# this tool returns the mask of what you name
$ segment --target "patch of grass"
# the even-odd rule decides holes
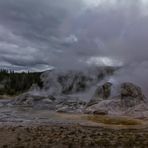
[[[87,119],[93,121],[94,122],[106,124],[111,125],[141,125],[142,123],[140,120],[128,118],[126,117],[117,117],[105,116],[101,116],[93,115],[91,116],[87,116]]]

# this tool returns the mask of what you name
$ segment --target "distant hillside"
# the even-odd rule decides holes
[[[42,87],[42,82],[40,78],[40,75],[43,74],[39,72],[37,73],[29,73],[31,72],[26,73],[22,72],[24,73],[14,73],[14,71],[2,70],[0,70],[0,95],[15,95],[20,94],[28,90],[32,87],[33,84],[37,84],[40,87]]]

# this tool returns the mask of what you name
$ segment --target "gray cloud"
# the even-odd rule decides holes
[[[78,39],[73,35],[64,33],[64,23],[76,15],[77,10],[81,10],[81,3],[77,0],[73,0],[70,2],[66,0],[62,0],[59,4],[58,0],[53,1],[49,0],[21,0],[23,1],[17,0],[0,0],[0,61],[3,67],[4,63],[20,66],[34,66],[37,64],[43,64],[52,65],[52,62],[56,66],[55,58],[56,60],[59,55],[59,51],[64,50],[65,46],[69,46],[74,43]]]
[[[98,6],[95,2],[91,5],[89,0],[53,0],[0,0],[0,62],[2,66],[7,65],[5,66],[11,65],[23,67],[34,67],[41,64],[46,65],[69,69],[70,68],[81,68],[87,66],[87,63],[91,63],[91,59],[94,63],[93,57],[96,60],[100,61],[100,64],[107,64],[108,62],[115,63],[114,61],[119,61],[122,63],[129,64],[137,62],[142,63],[147,60],[148,54],[147,50],[148,44],[146,40],[148,37],[148,19],[147,4],[143,5],[142,0],[117,0],[111,1],[103,0],[98,0]],[[103,60],[110,58],[106,62]]]

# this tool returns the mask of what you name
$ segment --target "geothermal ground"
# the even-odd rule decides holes
[[[79,148],[83,147],[88,148],[116,147],[125,148],[132,147],[136,148],[147,147],[148,143],[148,105],[147,98],[143,94],[141,88],[131,83],[126,82],[118,86],[118,91],[117,95],[112,94],[113,83],[107,82],[102,85],[98,86],[95,91],[93,96],[87,101],[78,97],[73,95],[47,96],[43,96],[30,93],[26,93],[9,100],[5,99],[0,99],[0,147],[17,148],[17,147],[32,148],[32,147],[39,148],[45,147],[58,148],[77,147]]]
[[[58,113],[54,111],[44,110],[39,110],[28,107],[12,106],[6,107],[2,106],[4,107],[0,107],[0,147],[9,148],[14,148],[19,147],[30,148],[34,147],[36,148],[49,147],[53,148],[82,147],[94,148],[95,147],[130,147],[147,147],[148,143],[148,119],[137,119],[129,117],[123,117],[107,115],[90,115],[84,114],[62,113]],[[8,101],[4,100],[0,100],[4,104]]]

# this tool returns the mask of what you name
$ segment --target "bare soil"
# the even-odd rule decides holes
[[[98,116],[79,114],[68,114],[52,112],[48,110],[39,110],[27,107],[23,107],[17,106],[14,107],[10,106],[4,107],[0,106],[0,148],[107,148],[148,148],[148,119],[136,119],[128,117],[106,116]]]

